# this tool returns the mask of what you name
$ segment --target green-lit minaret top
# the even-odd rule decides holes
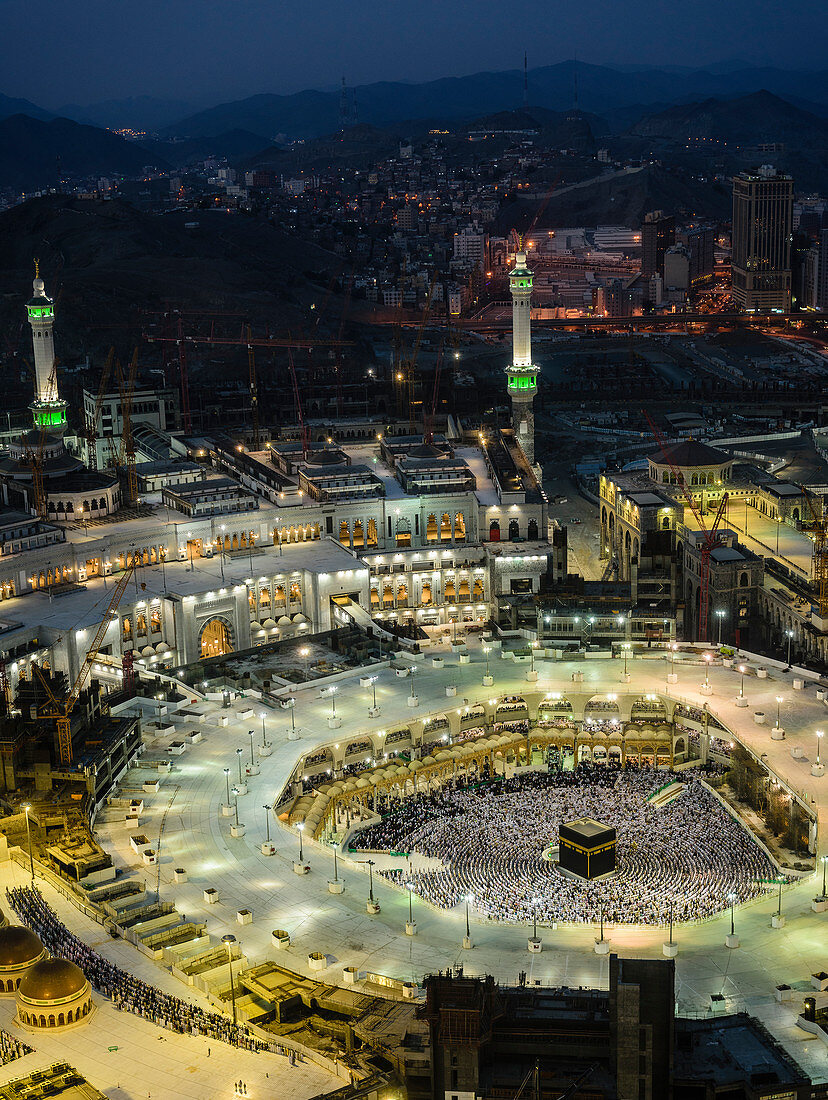
[[[66,427],[66,417],[67,403],[59,398],[57,383],[53,333],[54,309],[52,300],[46,295],[44,282],[39,275],[39,268],[36,261],[33,285],[33,295],[26,305],[28,320],[32,329],[35,373],[35,398],[30,406],[35,429],[46,429],[55,434],[62,434]]]
[[[513,421],[520,444],[530,463],[534,463],[534,427],[532,403],[537,391],[537,376],[540,368],[532,363],[531,334],[531,300],[533,285],[533,272],[528,268],[526,252],[522,249],[516,253],[514,266],[509,276],[511,294],[513,302],[513,349],[512,362],[506,367],[507,385],[513,408]]]

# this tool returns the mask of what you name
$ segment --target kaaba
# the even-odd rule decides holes
[[[594,879],[614,873],[616,869],[616,829],[591,818],[581,818],[559,825],[559,866],[561,870],[588,880]]]

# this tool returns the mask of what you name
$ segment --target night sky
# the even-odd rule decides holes
[[[816,0],[699,0],[685,4],[628,0],[559,4],[530,0],[520,4],[474,0],[269,0],[51,0],[0,0],[0,92],[30,99],[47,108],[144,94],[207,105],[262,92],[286,93],[307,88],[331,88],[344,73],[350,85],[390,79],[417,81],[481,71],[519,68],[527,48],[530,68],[573,58],[597,64],[703,65],[729,59],[788,68],[823,68],[827,10]]]

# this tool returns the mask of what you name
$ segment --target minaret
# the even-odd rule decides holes
[[[526,254],[522,247],[515,257],[515,264],[509,276],[513,307],[513,352],[512,363],[506,367],[508,389],[512,404],[512,418],[517,440],[530,465],[534,465],[534,426],[533,403],[537,390],[537,377],[540,368],[532,364],[530,306],[532,291],[532,272],[528,269]]]
[[[59,398],[56,379],[53,331],[54,315],[53,301],[45,294],[44,282],[39,276],[39,267],[36,261],[33,285],[33,295],[26,305],[28,318],[32,329],[35,371],[35,397],[30,407],[36,429],[46,429],[52,433],[60,435],[65,431],[67,403]]]

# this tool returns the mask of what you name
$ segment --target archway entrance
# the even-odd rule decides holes
[[[224,621],[216,618],[207,622],[202,629],[200,655],[202,659],[224,655],[233,652],[233,641],[230,629]]]

